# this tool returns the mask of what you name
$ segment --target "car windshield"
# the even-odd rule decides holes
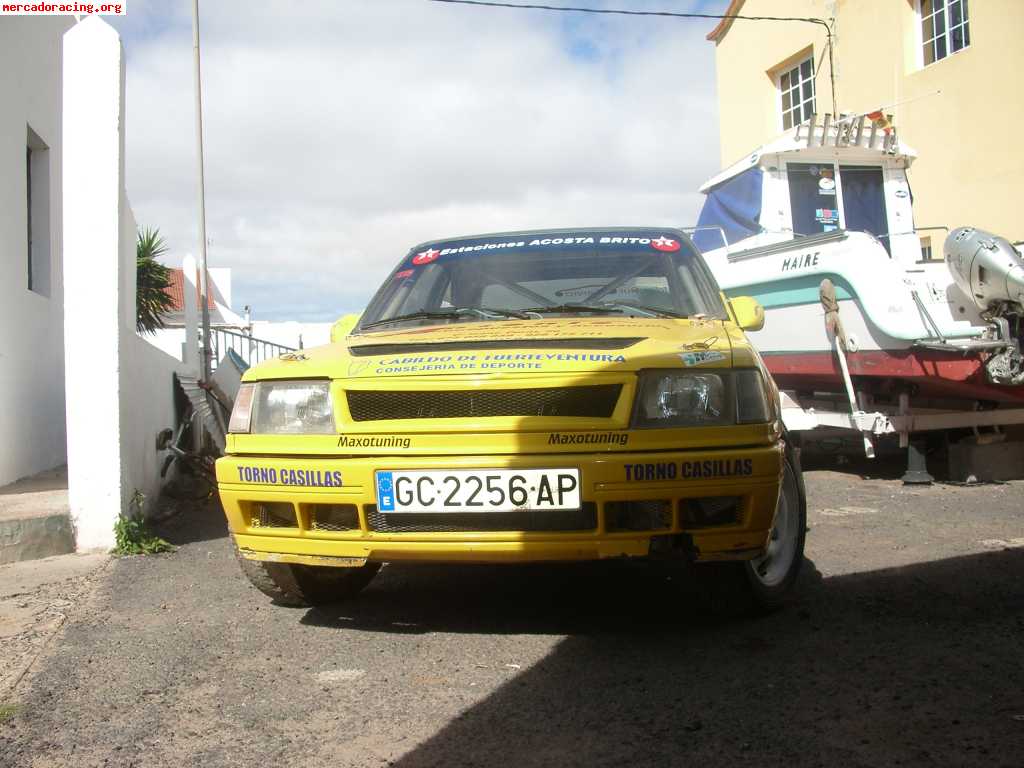
[[[374,297],[360,321],[359,331],[385,330],[413,325],[569,316],[656,317],[726,317],[716,283],[695,248],[678,231],[631,231],[506,235],[443,241],[419,248],[407,256]]]

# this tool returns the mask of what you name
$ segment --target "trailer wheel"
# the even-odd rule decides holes
[[[381,563],[367,563],[361,567],[347,568],[279,563],[250,560],[241,556],[236,549],[236,555],[243,573],[254,587],[274,600],[277,604],[289,606],[312,606],[339,602],[354,597],[367,586],[381,568]]]

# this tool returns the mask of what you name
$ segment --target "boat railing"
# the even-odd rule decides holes
[[[874,236],[880,239],[892,240],[892,238],[899,236],[915,236],[921,238],[920,233],[924,232],[941,231],[949,232],[950,228],[944,224],[939,226],[917,227],[907,230],[896,232],[890,232]],[[940,257],[932,257],[924,258],[924,251],[922,248],[922,258],[915,262],[921,264],[926,263],[941,262],[945,260]],[[931,247],[929,244],[929,255],[931,252]]]
[[[730,263],[761,257],[784,252],[793,248],[795,243],[799,243],[799,247],[809,247],[834,242],[842,241],[848,237],[848,230],[838,229],[830,232],[811,235],[805,235],[787,230],[779,233],[789,235],[790,239],[771,243],[730,253],[727,258]]]
[[[918,227],[908,230],[878,234],[867,231],[839,229],[824,233],[806,234],[785,230],[761,230],[765,234],[785,235],[787,239],[745,249],[727,252],[728,262],[734,262],[770,255],[791,249],[796,242],[800,247],[818,245],[843,240],[853,233],[866,234],[878,240],[890,240],[895,237],[909,235],[920,237],[919,233],[939,230],[949,232],[949,226]],[[926,263],[943,262],[944,258],[922,258],[915,263]]]
[[[865,114],[840,114],[838,118],[829,113],[825,113],[819,126],[817,113],[812,113],[808,120],[798,125],[795,137],[797,141],[804,141],[807,147],[822,147],[826,146],[843,147],[861,147],[895,154],[898,150],[899,143],[896,130],[892,123],[892,115],[871,119]]]
[[[914,235],[920,232],[942,230],[947,232],[951,231],[949,227],[944,225],[939,226],[921,227],[916,227],[912,229],[896,232],[889,232],[875,236],[879,238],[888,238],[903,235]]]

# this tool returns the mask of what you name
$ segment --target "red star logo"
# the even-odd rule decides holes
[[[651,242],[652,247],[660,251],[669,252],[674,252],[679,250],[681,246],[678,240],[673,239],[662,236]]]
[[[440,251],[433,249],[429,249],[422,252],[417,253],[412,260],[412,264],[417,265],[421,265],[428,264],[436,260],[440,254]]]

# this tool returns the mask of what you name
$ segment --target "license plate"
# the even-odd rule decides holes
[[[579,469],[563,469],[384,471],[376,471],[377,506],[379,511],[408,513],[503,512],[522,510],[575,510],[581,507]]]

